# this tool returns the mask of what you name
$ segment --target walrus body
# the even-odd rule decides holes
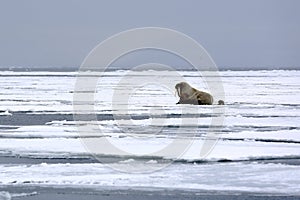
[[[212,95],[206,92],[201,91],[194,88],[189,85],[189,84],[185,82],[181,82],[177,84],[176,84],[175,88],[180,99],[178,103],[176,104],[184,104],[203,105],[212,105],[213,103],[213,99]]]

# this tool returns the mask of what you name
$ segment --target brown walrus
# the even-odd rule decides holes
[[[212,95],[206,92],[201,91],[194,88],[189,85],[189,84],[185,82],[181,82],[177,84],[176,84],[175,88],[177,93],[180,98],[178,103],[176,104],[184,104],[203,105],[212,105],[213,103],[213,99]],[[224,101],[223,100],[219,100],[218,103],[220,105],[224,105]]]

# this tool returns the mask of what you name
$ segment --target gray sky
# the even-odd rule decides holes
[[[151,26],[165,27],[177,30],[191,36],[206,48],[219,67],[260,67],[268,68],[289,67],[300,68],[300,1],[296,0],[209,0],[205,1],[197,0],[154,0],[148,1],[144,0],[109,0],[105,1],[95,0],[28,0],[24,1],[12,0],[0,0],[0,67],[19,66],[39,66],[43,67],[58,66],[79,66],[87,54],[100,42],[112,35],[125,30],[138,27]],[[135,64],[136,59],[124,59],[120,64],[128,65]],[[142,55],[135,57],[140,62],[146,62],[148,58]],[[172,59],[166,56],[162,59]]]

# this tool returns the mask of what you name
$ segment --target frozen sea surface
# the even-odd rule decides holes
[[[174,96],[174,92],[154,84],[141,87],[130,96],[128,110],[118,110],[118,121],[114,117],[115,112],[112,98],[116,90],[125,91],[130,86],[118,84],[129,71],[116,71],[106,72],[99,82],[95,93],[90,91],[94,96],[94,110],[97,120],[81,117],[82,121],[73,121],[73,99],[77,72],[18,72],[4,71],[0,72],[0,184],[5,185],[66,185],[94,187],[147,187],[258,192],[278,194],[300,194],[300,169],[298,160],[300,159],[300,94],[300,71],[279,71],[225,71],[220,73],[225,94],[225,109],[223,127],[215,129],[219,140],[210,153],[204,157],[200,155],[201,148],[208,137],[214,115],[212,106],[175,105],[179,98]],[[106,148],[97,148],[97,156],[103,158],[106,163],[100,164],[91,156],[89,150],[84,146],[85,142],[106,140],[123,151],[119,154]],[[178,73],[195,88],[208,90],[207,85],[198,72],[182,71]],[[189,144],[180,155],[169,152],[160,151],[175,141],[178,146]],[[138,172],[142,172],[146,165],[160,170],[149,173],[128,174],[113,169],[134,169]],[[146,79],[152,79],[148,72],[130,72],[131,76]],[[82,132],[77,127],[94,127],[94,130]],[[161,80],[168,76],[168,72],[159,72]],[[178,80],[174,76],[174,87]],[[214,81],[207,76],[206,81]],[[176,161],[170,165],[164,165],[172,161]],[[125,103],[116,100],[116,104]],[[191,123],[196,120],[197,124]]]

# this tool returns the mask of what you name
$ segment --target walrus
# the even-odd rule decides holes
[[[203,105],[212,105],[213,103],[213,96],[210,94],[206,92],[198,90],[190,86],[188,83],[184,82],[179,82],[181,83],[176,84],[175,88],[177,93],[180,98],[178,103],[176,104],[184,104]],[[218,103],[220,105],[224,105],[224,101],[223,100],[219,100]]]

